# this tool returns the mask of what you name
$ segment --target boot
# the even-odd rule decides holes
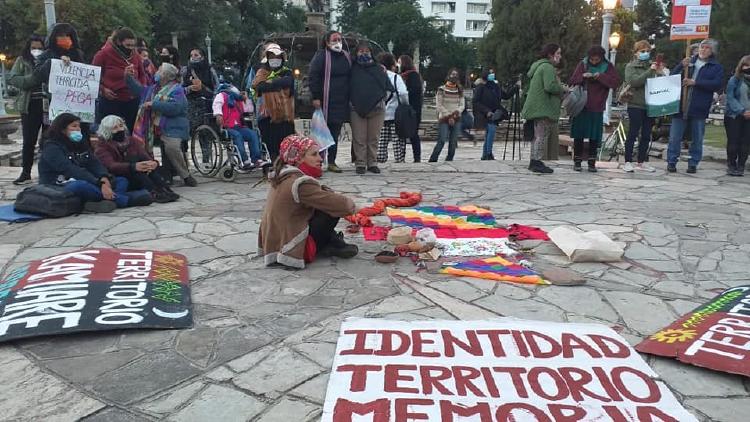
[[[588,172],[594,173],[597,172],[597,169],[595,165],[596,164],[596,160],[592,159],[590,159],[587,161],[588,165]]]
[[[581,172],[582,170],[582,160],[579,158],[574,158],[574,168],[573,166],[574,171]]]
[[[545,165],[542,161],[538,160],[530,160],[529,169],[530,170],[535,173],[545,174],[549,174],[553,173],[553,169],[550,168]]]
[[[334,257],[347,259],[352,258],[358,254],[358,247],[355,245],[347,244],[343,238],[343,233],[339,232],[332,236],[328,245],[321,250],[321,256]]]
[[[728,163],[727,167],[726,174],[730,176],[736,176],[737,174],[737,168],[734,164]]]

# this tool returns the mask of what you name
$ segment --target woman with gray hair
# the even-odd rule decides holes
[[[132,66],[126,67],[126,76],[129,89],[135,94],[140,96],[141,105],[133,131],[133,136],[145,143],[147,151],[152,154],[153,146],[158,136],[163,146],[163,152],[172,167],[183,180],[186,186],[197,187],[197,182],[190,174],[186,160],[182,150],[182,142],[189,138],[188,104],[184,89],[178,81],[179,71],[173,64],[163,63],[155,75],[155,84],[148,86],[142,86],[133,78],[134,70]]]
[[[101,120],[97,133],[100,141],[94,154],[112,175],[124,177],[128,180],[128,187],[132,190],[139,190],[144,189],[148,191],[153,201],[159,203],[173,202],[179,198],[167,185],[163,178],[158,174],[159,163],[146,152],[143,143],[129,135],[124,121],[121,117],[114,115],[108,115]]]

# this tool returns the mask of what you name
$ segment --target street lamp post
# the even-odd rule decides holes
[[[208,34],[207,34],[204,40],[207,48],[208,57],[208,61],[210,65],[212,62],[212,43],[211,45],[212,40]]]
[[[617,5],[617,0],[603,0],[603,13],[602,17],[603,25],[601,39],[601,45],[605,52],[609,52],[609,40],[611,33],[612,24],[614,19],[614,10]],[[608,99],[604,117],[604,123],[608,125],[610,122],[610,99]]]
[[[55,0],[44,0],[46,24],[48,32],[56,23]]]
[[[6,54],[0,54],[0,68],[2,68],[2,86],[0,86],[0,116],[6,116],[5,105],[5,95],[6,83],[5,66]]]
[[[620,33],[615,32],[609,37],[608,42],[610,49],[609,60],[614,68],[616,61],[617,48],[619,45],[621,38]],[[608,95],[605,112],[605,123],[609,124],[610,120],[612,102],[613,92],[610,88]]]

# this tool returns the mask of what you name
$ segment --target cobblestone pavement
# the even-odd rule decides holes
[[[4,273],[28,261],[87,246],[149,248],[176,251],[189,257],[196,326],[189,330],[124,331],[33,339],[0,345],[0,404],[3,420],[86,421],[134,421],[163,419],[185,421],[310,421],[319,419],[340,322],[350,315],[408,320],[429,319],[480,319],[508,316],[539,320],[600,323],[613,327],[634,344],[725,288],[747,283],[750,254],[750,191],[747,178],[727,178],[719,164],[704,164],[697,175],[666,175],[661,167],[655,174],[627,174],[615,169],[592,174],[574,174],[568,161],[554,164],[554,176],[532,176],[521,162],[484,162],[467,158],[478,156],[481,147],[462,147],[456,163],[387,165],[383,175],[356,176],[350,165],[342,176],[325,174],[325,183],[355,197],[359,206],[407,190],[422,190],[426,203],[475,204],[490,207],[501,222],[536,225],[546,229],[569,223],[586,230],[599,229],[628,245],[624,262],[609,264],[571,264],[552,244],[533,241],[535,265],[565,267],[586,276],[585,286],[525,286],[415,272],[415,267],[404,259],[394,266],[374,265],[372,259],[382,246],[353,237],[363,253],[353,260],[320,260],[304,271],[264,270],[256,258],[256,238],[266,186],[252,187],[258,176],[241,176],[233,183],[203,179],[197,189],[178,188],[183,199],[176,203],[23,224],[0,225],[0,267]],[[748,379],[681,364],[673,360],[644,356],[685,405],[701,420],[738,421],[750,411]],[[8,203],[19,189],[10,184],[18,169],[0,168],[0,202]]]

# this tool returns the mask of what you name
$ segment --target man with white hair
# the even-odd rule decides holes
[[[687,129],[690,134],[689,158],[687,173],[696,173],[698,165],[702,158],[703,144],[705,129],[705,122],[709,114],[713,98],[713,94],[721,88],[724,76],[723,68],[716,59],[718,51],[718,43],[712,39],[706,39],[700,43],[698,54],[690,58],[686,58],[671,71],[672,75],[683,74],[684,69],[688,66],[688,76],[682,80],[682,85],[687,88],[687,100],[682,102],[680,113],[673,116],[670,135],[667,158],[668,165],[667,170],[671,173],[676,172],[676,165],[680,155],[683,136]]]

